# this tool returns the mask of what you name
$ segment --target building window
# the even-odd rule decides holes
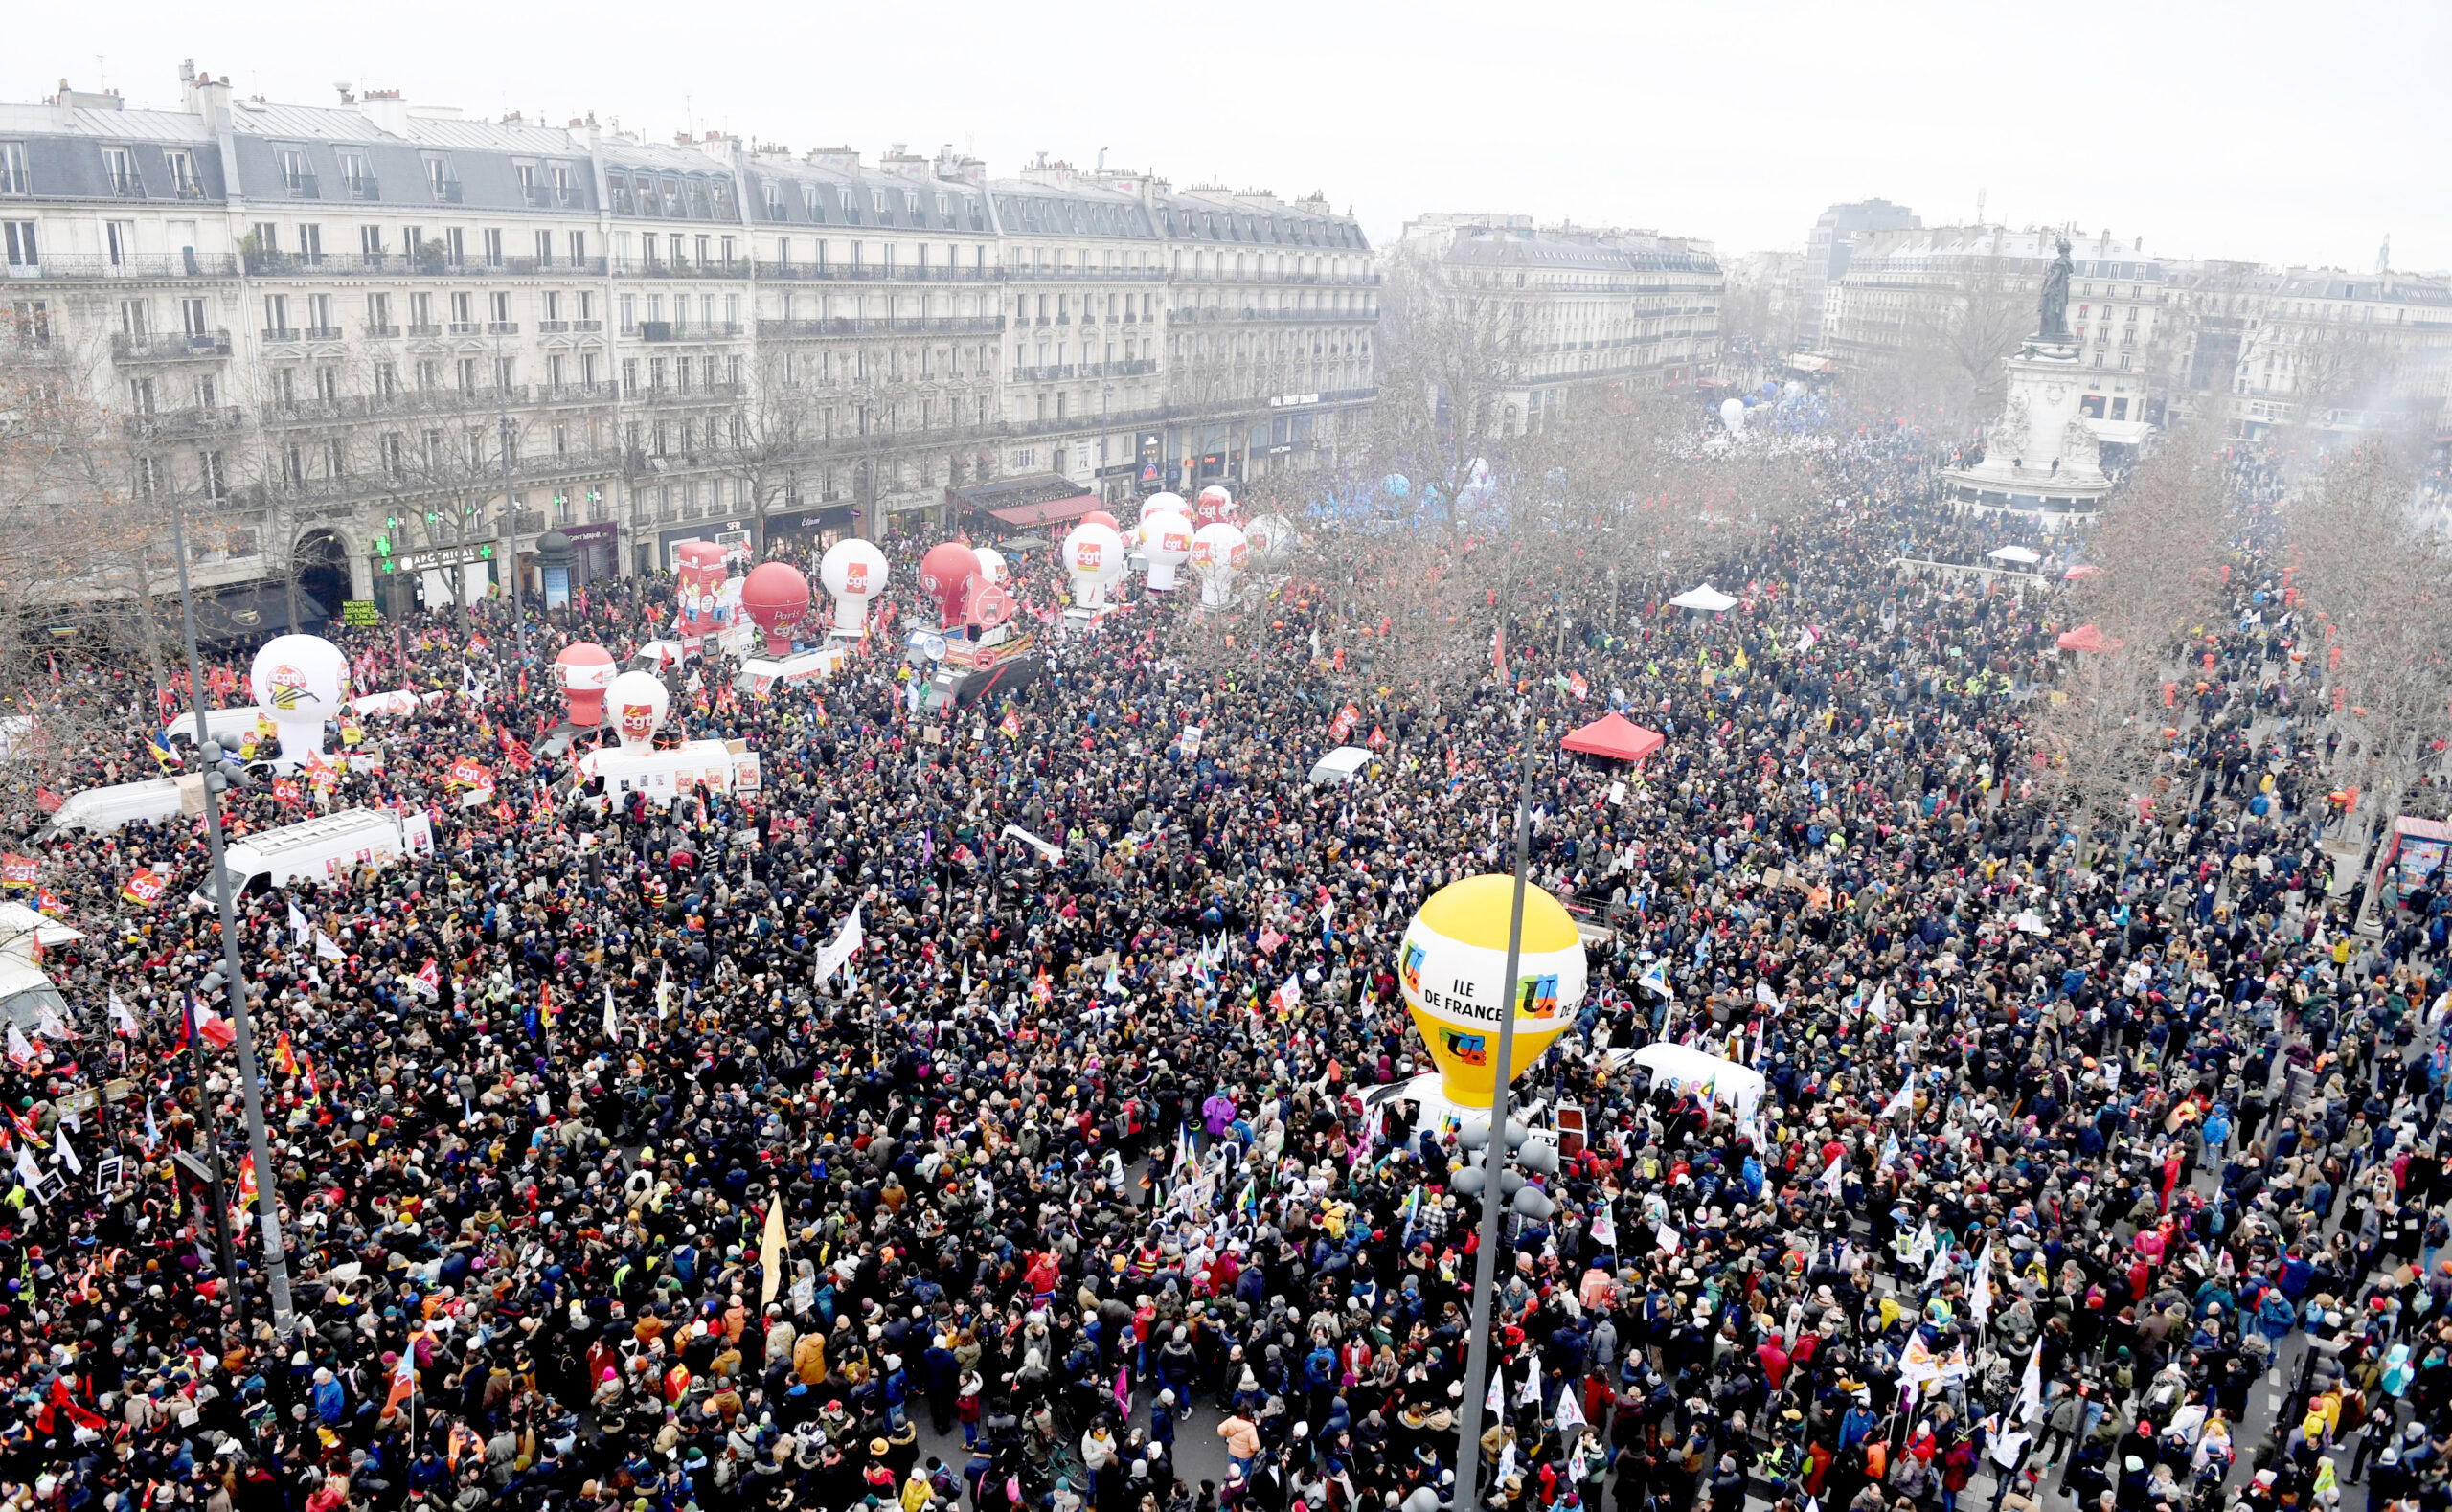
[[[102,154],[106,179],[114,193],[124,196],[130,195],[141,192],[131,151],[125,147],[103,147]]]
[[[179,198],[200,198],[202,191],[196,172],[193,154],[185,150],[168,150],[165,155],[173,191]],[[0,158],[5,156],[6,147],[0,145]]]
[[[34,267],[39,264],[36,223],[32,221],[0,221],[0,242],[5,242],[7,264],[13,267]]]
[[[22,195],[31,193],[31,184],[26,148],[22,143],[0,142],[0,194]]]

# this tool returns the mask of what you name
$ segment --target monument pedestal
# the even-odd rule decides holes
[[[2113,486],[2100,468],[2099,442],[2079,412],[2083,390],[2080,350],[2075,344],[2038,337],[2031,338],[2008,362],[2008,395],[2004,414],[1987,434],[1984,459],[1972,466],[1942,471],[1947,497],[1960,505],[2032,517],[2053,530],[2071,520],[2091,520]]]

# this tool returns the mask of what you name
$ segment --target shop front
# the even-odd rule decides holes
[[[610,578],[620,575],[619,525],[615,522],[606,521],[562,527],[559,532],[570,542],[573,551],[570,572],[572,587],[578,587],[600,578]]]
[[[801,562],[812,560],[836,542],[857,534],[862,510],[859,506],[845,502],[768,515],[764,528],[765,558]]]

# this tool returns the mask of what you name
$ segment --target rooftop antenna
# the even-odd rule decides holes
[[[1103,172],[1103,159],[1109,147],[1102,146],[1099,150],[1094,172]]]
[[[98,91],[104,93],[108,91],[106,70],[104,66],[104,55],[96,54],[95,57],[97,65],[98,81]]]
[[[1985,225],[1986,202],[1988,191],[1985,188],[1979,188],[1977,206],[1976,223],[1980,226]]]

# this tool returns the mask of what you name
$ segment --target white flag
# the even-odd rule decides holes
[[[1980,1328],[1987,1321],[1993,1295],[1991,1283],[1993,1256],[1992,1244],[1988,1238],[1976,1262],[1976,1275],[1969,1300],[1970,1309]]]
[[[1528,1362],[1528,1377],[1518,1396],[1518,1404],[1537,1407],[1542,1399],[1542,1374],[1539,1363],[1537,1359]]]
[[[609,981],[604,983],[603,1002],[603,1028],[608,1039],[618,1039],[618,1028],[612,986]]]
[[[313,932],[315,956],[320,959],[346,960],[346,954],[338,942],[319,929]]]
[[[2043,1388],[2040,1367],[2041,1340],[2039,1338],[2032,1349],[2022,1376],[2018,1417],[2022,1422],[2032,1423],[2040,1417],[2043,1406]]]
[[[72,1173],[82,1175],[83,1167],[64,1131],[56,1131],[56,1159],[65,1163]]]
[[[113,1025],[116,1031],[124,1033],[132,1038],[141,1036],[141,1027],[132,1012],[114,990],[109,993],[108,1004]]]
[[[1298,976],[1290,974],[1281,985],[1271,994],[1270,1002],[1280,1014],[1290,1013],[1301,1002],[1301,992]]]
[[[18,1027],[12,1023],[8,1026],[6,1033],[7,1055],[25,1069],[31,1070],[35,1059],[33,1046]]]
[[[308,942],[312,927],[306,916],[293,901],[288,906],[288,924],[293,936],[293,943],[303,945]]]
[[[1843,1188],[1842,1157],[1834,1156],[1819,1180],[1834,1198],[1841,1196]]]
[[[1870,1016],[1877,1023],[1887,1023],[1887,987],[1885,982],[1878,985],[1869,1009]]]
[[[1915,1078],[1912,1072],[1905,1079],[1899,1091],[1890,1098],[1881,1111],[1879,1117],[1884,1119],[1912,1111],[1913,1106]]]
[[[1491,1415],[1494,1421],[1504,1419],[1504,1395],[1502,1389],[1503,1371],[1493,1371],[1485,1404],[1486,1412]]]
[[[834,939],[821,948],[816,962],[816,974],[819,981],[826,981],[847,965],[863,942],[862,909],[856,905]]]
[[[39,1032],[51,1039],[57,1040],[71,1039],[76,1037],[73,1030],[49,1003],[45,1002],[37,1004],[37,1020]]]
[[[15,1171],[20,1182],[29,1192],[39,1196],[39,1189],[42,1179],[42,1173],[33,1158],[30,1145],[24,1142],[18,1142],[15,1155]]]
[[[1573,1382],[1569,1382],[1561,1391],[1559,1401],[1553,1418],[1555,1427],[1561,1432],[1572,1428],[1588,1425],[1588,1420],[1581,1412]]]
[[[1618,1238],[1614,1220],[1613,1204],[1604,1197],[1595,1206],[1589,1228],[1589,1233],[1594,1245],[1613,1252],[1617,1248]]]

